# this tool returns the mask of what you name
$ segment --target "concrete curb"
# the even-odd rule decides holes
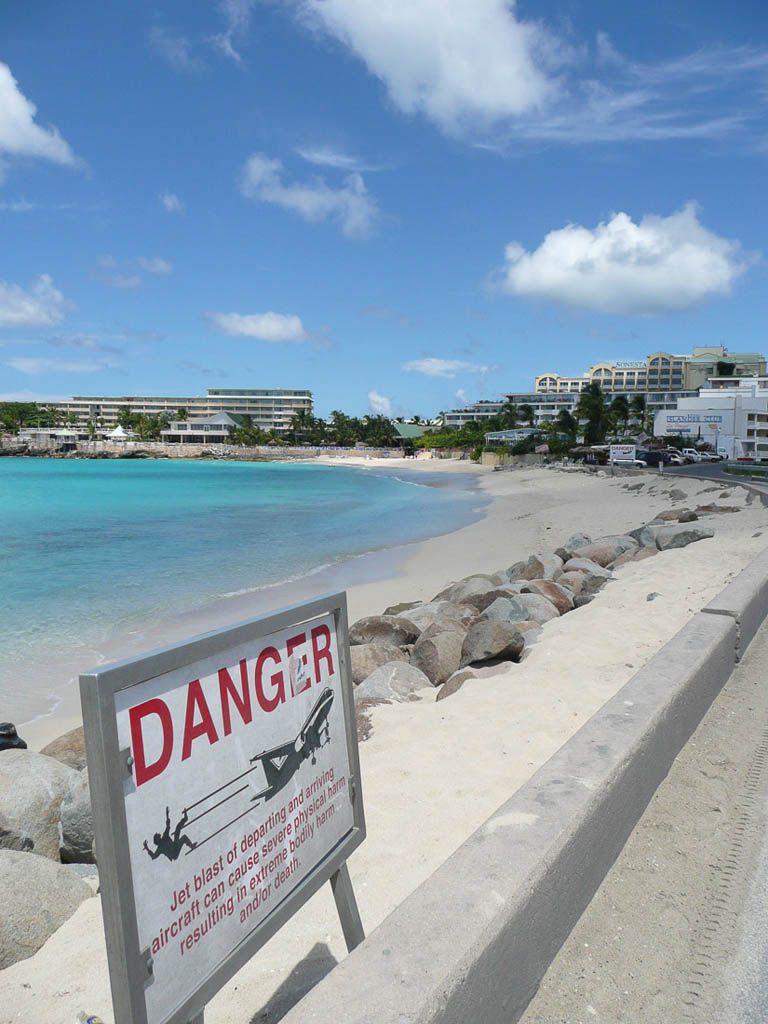
[[[768,613],[768,548],[744,570],[721,593],[702,609],[704,613],[728,616],[735,620],[738,634],[736,652],[736,658],[738,662]]]
[[[285,1024],[464,1024],[472,1019],[488,1024],[511,1024],[519,1018],[556,953],[592,897],[675,759],[733,670],[739,642],[739,622],[746,637],[763,605],[764,580],[757,565],[768,566],[768,553],[732,583],[736,596],[696,616],[509,800],[355,950],[283,1018]]]

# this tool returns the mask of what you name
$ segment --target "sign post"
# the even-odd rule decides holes
[[[80,685],[109,965],[116,1024],[202,1024],[204,1006],[217,991],[324,883],[330,880],[348,948],[354,948],[364,936],[345,860],[366,838],[349,662],[346,596],[339,593],[82,675]]]

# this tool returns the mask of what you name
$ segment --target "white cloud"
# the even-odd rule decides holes
[[[0,157],[25,157],[42,159],[66,166],[73,166],[78,162],[69,145],[61,136],[55,127],[42,127],[35,122],[37,108],[21,92],[8,66],[0,61]],[[0,163],[0,180],[2,177],[2,163]]]
[[[167,192],[159,195],[160,201],[167,212],[172,213],[181,213],[184,209],[184,204],[176,194]]]
[[[0,281],[0,328],[39,327],[49,327],[60,323],[68,312],[74,308],[74,304],[65,298],[61,292],[53,286],[52,279],[48,274],[41,274],[29,290],[25,291],[20,285]]]
[[[317,166],[328,167],[349,172],[356,171],[360,172],[381,170],[385,168],[381,165],[367,164],[356,156],[344,152],[328,145],[299,147],[294,150],[302,159]]]
[[[170,274],[174,268],[171,263],[158,257],[150,258],[138,257],[136,261],[140,268],[150,273],[157,274]]]
[[[392,403],[390,399],[375,390],[371,390],[367,394],[370,411],[377,415],[391,416],[393,411]]]
[[[54,395],[47,393],[35,392],[26,390],[24,391],[8,392],[0,393],[0,402],[59,402],[65,400],[67,396],[63,395]]]
[[[234,49],[233,41],[236,37],[244,35],[248,27],[253,0],[219,0],[218,7],[224,17],[226,26],[225,31],[212,37],[212,42],[227,56],[239,63],[242,59],[240,53]]]
[[[455,378],[458,373],[477,373],[483,376],[488,373],[490,367],[486,365],[476,364],[464,361],[431,357],[407,362],[401,367],[408,372],[417,372],[429,376],[447,378]]]
[[[6,365],[26,375],[37,375],[45,373],[89,373],[118,365],[113,362],[105,361],[81,361],[73,362],[42,357],[38,358],[19,357],[7,360]]]
[[[465,389],[457,389],[454,396],[455,400],[462,405],[468,404],[468,400]]]
[[[478,119],[489,122],[538,108],[554,93],[554,86],[544,67],[558,47],[539,24],[517,19],[510,0],[452,0],[449,6],[442,0],[381,0],[362,4],[360,0],[299,0],[301,18],[346,45],[367,65],[369,71],[384,83],[394,104],[406,114],[422,113],[452,134],[476,127]]]
[[[113,287],[120,289],[129,290],[138,289],[142,283],[141,275],[135,274],[128,275],[122,274],[107,275],[100,278],[103,282]]]
[[[183,36],[174,34],[164,28],[156,26],[150,30],[149,38],[151,49],[177,71],[192,72],[200,70],[202,66],[201,61],[191,53],[191,41]]]
[[[33,211],[39,209],[39,204],[30,202],[23,199],[21,200],[0,202],[0,211],[18,213]]]
[[[252,337],[269,343],[302,342],[311,340],[299,316],[271,312],[245,315],[234,313],[208,312],[204,314],[209,324],[215,329],[231,336]]]
[[[308,221],[315,222],[330,220],[338,223],[346,237],[363,237],[369,234],[378,216],[377,206],[368,194],[362,176],[356,172],[348,175],[340,188],[332,188],[321,178],[305,183],[283,182],[283,167],[281,161],[258,153],[251,156],[246,163],[241,180],[241,191],[246,198],[275,204],[298,214]]]
[[[503,291],[528,298],[543,299],[604,313],[631,315],[653,315],[685,310],[711,297],[729,294],[734,280],[745,271],[750,261],[737,242],[717,236],[699,223],[696,204],[692,202],[667,218],[648,213],[636,225],[626,213],[616,213],[608,222],[602,222],[593,230],[575,224],[550,232],[538,248],[530,253],[515,241],[507,246],[500,281]]]

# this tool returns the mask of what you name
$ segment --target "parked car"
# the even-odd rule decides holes
[[[613,461],[613,465],[621,467],[628,467],[632,466],[639,467],[648,467],[648,462],[641,458],[635,457],[634,459],[626,458],[615,458]]]
[[[669,464],[673,462],[673,457],[667,450],[641,450],[636,453],[637,457],[645,462],[650,466],[658,466],[661,461],[665,464]],[[680,464],[681,460],[677,460],[677,464]]]

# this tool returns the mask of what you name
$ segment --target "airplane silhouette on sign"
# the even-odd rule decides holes
[[[328,717],[334,697],[332,689],[327,687],[321,693],[296,738],[284,744],[272,748],[252,757],[250,763],[261,762],[263,767],[268,787],[252,797],[252,801],[262,799],[268,800],[285,787],[304,761],[310,757],[314,765],[316,761],[315,752],[330,741]]]

